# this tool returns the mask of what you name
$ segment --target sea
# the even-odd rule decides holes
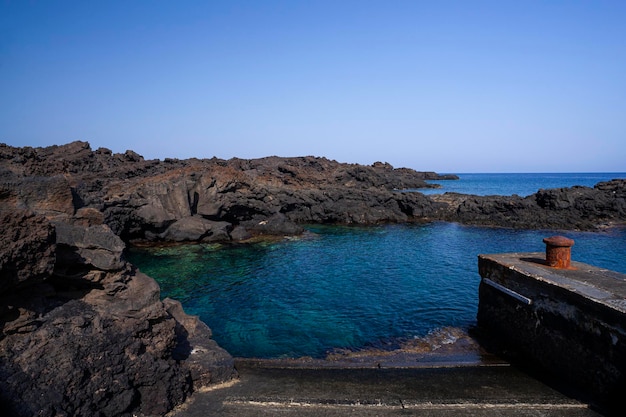
[[[441,188],[417,190],[425,194],[439,194],[447,192],[453,192],[478,195],[517,195],[524,197],[535,193],[539,190],[575,186],[575,185],[592,187],[599,182],[620,178],[626,178],[626,173],[466,173],[464,174],[457,174],[461,180],[434,180],[426,182],[433,184],[438,184]]]
[[[544,252],[542,238],[557,234],[564,235],[575,240],[571,259],[626,273],[626,228],[614,228],[599,232],[581,232],[546,230],[522,230],[465,226],[453,223],[434,222],[429,224],[387,225],[364,227],[307,225],[305,234],[299,237],[246,244],[194,244],[164,247],[130,248],[128,255],[130,261],[159,282],[162,296],[180,300],[186,312],[199,316],[212,329],[214,339],[234,356],[263,358],[324,357],[333,351],[391,348],[406,340],[425,337],[444,328],[470,329],[476,323],[479,277],[476,258],[480,254],[508,252]],[[562,174],[460,174],[460,180],[440,182],[443,187],[428,193],[450,191],[483,195],[529,195],[540,189],[580,185],[591,186],[600,181],[626,177],[626,173]]]

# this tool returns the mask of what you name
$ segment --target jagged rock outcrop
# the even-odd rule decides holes
[[[132,151],[117,155],[104,148],[92,151],[86,142],[74,142],[66,145],[43,148],[15,148],[0,144],[0,176],[3,198],[19,207],[46,213],[48,217],[64,218],[75,212],[96,213],[122,240],[175,241],[209,241],[246,239],[259,234],[294,234],[302,231],[301,223],[368,224],[430,220],[454,221],[468,224],[528,228],[592,229],[607,223],[623,223],[626,217],[624,207],[624,182],[619,180],[600,184],[593,188],[576,187],[553,190],[540,190],[535,194],[524,198],[516,196],[472,196],[450,193],[426,197],[418,192],[404,192],[426,186],[425,179],[456,178],[402,168],[395,169],[387,163],[377,162],[370,166],[344,164],[318,157],[283,158],[270,157],[253,160],[233,159],[146,160]]]
[[[12,288],[29,281],[36,282],[41,282],[52,273],[55,262],[54,251],[55,231],[51,224],[43,216],[37,216],[31,212],[16,209],[0,211],[0,223],[2,227],[2,233],[0,233],[0,247],[4,249],[0,253],[0,294]]]
[[[283,158],[270,157],[253,160],[231,159],[147,161],[130,150],[120,155],[103,148],[92,151],[86,142],[74,142],[66,145],[43,148],[15,148],[0,144],[0,178],[6,178],[5,187],[17,204],[52,215],[52,208],[59,217],[74,210],[87,208],[101,212],[105,223],[125,241],[133,240],[198,241],[239,239],[261,234],[294,234],[302,231],[300,223],[353,223],[366,224],[410,221],[418,217],[426,218],[437,213],[438,205],[418,192],[403,194],[399,190],[429,187],[425,180],[443,178],[432,172],[419,172],[405,168],[395,169],[389,164],[378,162],[370,166],[344,164],[318,157]],[[68,183],[72,199],[64,198],[64,206],[55,202],[53,207],[45,207],[55,201],[30,187],[22,189],[25,181],[48,189],[44,182],[59,182],[59,189],[67,190]]]
[[[104,224],[98,224],[98,216],[84,210],[76,217],[70,216],[62,220],[54,214],[51,218],[0,200],[0,219],[2,226],[0,260],[0,408],[6,416],[161,416],[183,401],[191,392],[201,386],[230,379],[235,376],[233,358],[212,340],[209,328],[195,317],[186,315],[179,303],[170,300],[160,301],[158,284],[123,260],[124,243]]]
[[[131,151],[116,155],[104,147],[92,152],[87,142],[74,142],[66,145],[43,148],[15,148],[0,144],[0,182],[4,199],[13,201],[15,205],[62,218],[75,210],[90,210],[99,213],[114,233],[124,240],[183,241],[241,240],[260,234],[294,234],[302,230],[299,225],[306,223],[368,224],[430,220],[442,220],[481,225],[525,228],[594,229],[605,224],[622,223],[626,220],[624,205],[624,182],[619,180],[600,184],[593,188],[583,187],[543,190],[524,198],[516,196],[472,196],[450,193],[426,197],[418,192],[404,192],[429,186],[425,179],[453,179],[457,177],[402,168],[395,169],[387,163],[377,162],[370,166],[344,164],[318,157],[281,158],[271,157],[252,160],[232,159],[147,160]]]
[[[543,190],[527,197],[511,196],[477,196],[448,193],[431,197],[436,201],[447,205],[440,215],[440,219],[476,225],[536,229],[591,230],[626,222],[626,179],[616,179],[611,181],[598,183],[593,188],[580,186]]]

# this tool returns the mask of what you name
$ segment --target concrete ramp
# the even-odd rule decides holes
[[[448,366],[423,366],[408,368],[331,368],[281,367],[274,362],[243,361],[236,364],[240,375],[239,380],[195,394],[182,408],[170,415],[178,417],[221,416],[408,416],[599,416],[587,404],[567,396],[507,364]]]

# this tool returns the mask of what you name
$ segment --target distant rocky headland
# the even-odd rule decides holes
[[[430,186],[426,180],[458,178],[393,166],[379,162],[370,166],[342,163],[318,157],[239,159],[146,160],[130,150],[118,155],[105,148],[92,150],[87,142],[41,148],[18,148],[0,144],[0,372],[0,408],[15,416],[98,415],[102,416],[161,415],[181,403],[193,390],[236,377],[232,357],[212,340],[210,329],[196,318],[186,314],[176,300],[160,300],[158,284],[123,259],[127,243],[209,242],[243,242],[254,237],[296,235],[309,223],[368,225],[390,223],[441,221],[501,227],[592,230],[626,223],[626,179],[618,179],[588,187],[541,190],[530,196],[476,196],[448,193],[429,197],[415,191]]]

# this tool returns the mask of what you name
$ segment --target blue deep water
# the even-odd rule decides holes
[[[442,185],[437,189],[422,189],[416,190],[425,194],[439,194],[447,192],[454,192],[478,195],[512,195],[527,196],[535,193],[540,189],[568,187],[578,185],[592,187],[599,182],[620,178],[626,178],[626,173],[469,173],[465,174],[457,174],[460,180],[446,180],[428,181],[429,183]]]
[[[280,241],[233,245],[203,244],[148,248],[130,248],[128,259],[159,282],[163,296],[179,299],[188,313],[197,315],[212,328],[214,339],[234,356],[271,358],[308,356],[322,357],[334,348],[357,349],[388,346],[398,340],[424,336],[437,329],[449,326],[467,328],[475,323],[479,277],[477,266],[477,254],[508,252],[544,252],[542,238],[560,233],[575,240],[571,259],[626,273],[626,228],[617,228],[598,233],[538,231],[469,227],[451,223],[436,222],[422,225],[392,225],[368,227],[308,226],[304,236]]]

